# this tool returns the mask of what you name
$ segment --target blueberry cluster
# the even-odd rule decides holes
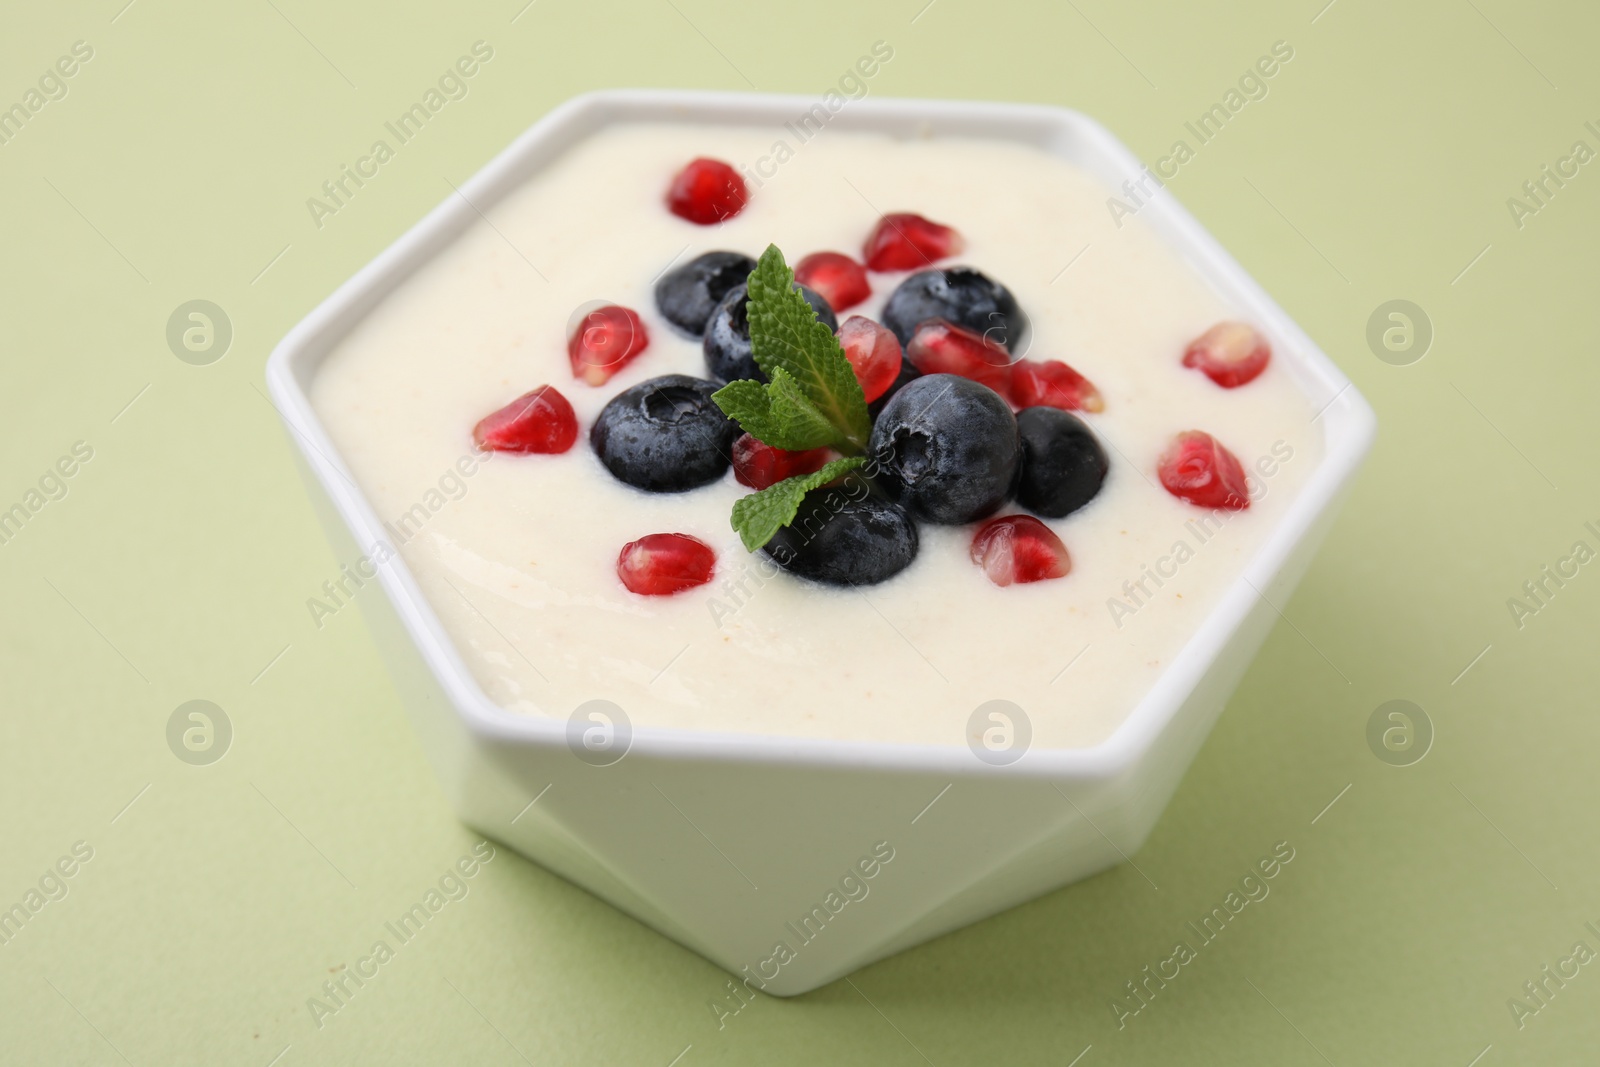
[[[840,485],[813,489],[802,502],[797,517],[761,550],[798,577],[848,587],[879,583],[908,567],[918,552],[917,522],[959,526],[992,516],[1011,500],[1042,516],[1058,519],[1082,507],[1098,493],[1108,470],[1108,458],[1088,426],[1074,414],[1052,407],[1028,407],[1015,414],[1001,394],[976,381],[950,374],[921,375],[907,358],[893,386],[869,407],[873,420],[866,465]],[[678,331],[701,338],[710,379],[671,375],[651,379],[621,393],[603,408],[591,431],[592,447],[608,470],[629,485],[652,492],[681,492],[715,481],[727,471],[739,429],[710,398],[721,383],[743,378],[765,379],[751,355],[745,282],[756,261],[737,252],[708,252],[664,275],[654,290],[658,310]],[[882,322],[905,345],[927,320],[941,318],[979,334],[1015,357],[1027,341],[1028,321],[1008,288],[969,267],[922,270],[907,277],[883,305]],[[799,286],[821,321],[836,329],[835,313],[821,295]]]

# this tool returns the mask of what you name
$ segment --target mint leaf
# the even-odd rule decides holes
[[[848,444],[837,430],[800,389],[791,375],[779,367],[769,386],[752,380],[736,380],[714,393],[712,398],[727,415],[736,420],[745,431],[759,440],[776,448],[798,451],[830,445]]]
[[[792,438],[810,440],[813,444],[775,445],[782,448],[801,449],[832,445],[845,446],[850,443],[817,407],[799,385],[794,377],[781,367],[774,370],[768,391],[771,401],[771,414],[783,424],[786,434]]]
[[[775,443],[784,436],[780,422],[771,413],[771,398],[764,384],[752,379],[734,380],[711,395],[712,399],[727,416],[735,420],[745,432],[760,440],[781,448],[787,446]]]
[[[754,551],[768,543],[781,527],[791,524],[806,493],[866,464],[863,456],[871,426],[864,394],[843,348],[795,286],[793,274],[776,245],[769,245],[747,281],[747,308],[753,359],[770,380],[766,385],[748,380],[732,382],[713,394],[712,400],[748,433],[771,447],[794,451],[830,446],[851,456],[831,461],[814,474],[791,478],[735,501],[730,520],[747,550]]]
[[[793,285],[794,277],[776,245],[769,245],[748,279],[748,318],[754,360],[775,382],[779,370],[788,373],[808,401],[833,426],[847,451],[858,452],[864,449],[871,429],[865,397],[845,353],[830,329],[816,319],[816,313]]]
[[[788,478],[767,488],[740,498],[733,505],[731,522],[747,550],[753,552],[765,545],[781,528],[793,522],[805,494],[865,464],[865,457],[848,457],[831,461],[815,473]]]

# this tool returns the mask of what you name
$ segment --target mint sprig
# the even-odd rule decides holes
[[[823,412],[817,408],[800,388],[795,378],[780,367],[772,372],[770,385],[748,379],[733,381],[712,396],[727,416],[735,419],[747,433],[776,448],[795,451],[827,446],[849,449],[850,444]]]
[[[832,460],[814,473],[785,479],[767,488],[740,498],[733,505],[731,521],[748,551],[755,551],[766,544],[781,528],[793,522],[805,494],[865,464],[865,457],[856,456]]]
[[[783,395],[782,409],[787,415],[792,397],[801,396],[833,429],[835,439],[825,442],[853,454],[864,451],[871,427],[864,395],[840,343],[795,286],[793,274],[776,245],[769,245],[747,280],[749,329],[754,360],[771,381],[765,390]],[[741,383],[734,383],[712,396],[726,413],[745,425],[739,411],[731,410],[721,399],[731,391],[742,400],[752,395]],[[786,447],[768,439],[748,425],[746,431],[775,447]],[[780,385],[779,371],[793,380]],[[766,410],[780,407],[775,397]],[[803,410],[799,416],[809,420],[812,412]]]
[[[830,446],[847,457],[832,461],[813,474],[788,479],[736,501],[730,521],[748,550],[755,552],[795,518],[804,494],[861,465],[872,426],[863,391],[839,342],[794,284],[794,275],[777,246],[770,244],[747,279],[747,313],[753,358],[770,381],[736,380],[714,393],[712,399],[751,436],[775,448],[796,451]]]

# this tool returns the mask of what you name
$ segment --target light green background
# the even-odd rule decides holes
[[[1576,3],[1449,0],[1131,4],[814,0],[777,23],[764,6],[697,0],[581,3],[470,0],[445,15],[375,3],[106,1],[10,7],[0,39],[0,103],[9,104],[79,38],[95,56],[1,153],[0,508],[17,501],[79,439],[95,456],[0,554],[0,906],[10,906],[79,839],[95,856],[0,954],[0,1062],[113,1064],[576,1063],[1031,1063],[1128,1064],[1541,1064],[1592,1062],[1600,1035],[1600,964],[1586,967],[1519,1031],[1505,1003],[1600,921],[1594,697],[1600,566],[1589,565],[1519,630],[1505,602],[1600,519],[1595,463],[1598,165],[1590,164],[1519,230],[1505,202],[1599,120],[1595,9]],[[710,964],[504,850],[411,946],[319,1031],[304,1002],[474,843],[446,808],[357,613],[312,626],[304,602],[336,570],[261,382],[267,351],[308,310],[550,107],[591,87],[666,85],[820,93],[878,38],[895,46],[874,94],[1041,101],[1087,110],[1152,159],[1280,38],[1296,56],[1170,187],[1355,380],[1380,413],[1379,443],[1328,543],[1147,844],[1128,865],[912,951],[796,1001],[760,1000],[718,1030],[709,1009],[725,978]],[[478,38],[496,48],[466,100],[452,104],[320,232],[303,203]],[[1107,1003],[1280,839],[1297,858],[1218,940],[1120,1032]],[[1369,752],[1364,726],[1376,705],[1400,696],[1424,707],[1438,736],[1423,762],[1396,769]],[[1412,367],[1382,364],[1364,341],[1372,309],[1395,297],[1420,303],[1437,328],[1431,352]],[[200,368],[176,360],[163,339],[168,314],[195,297],[224,306],[236,333],[225,359]],[[189,767],[168,751],[164,727],[175,706],[198,697],[223,706],[236,733],[221,763]]]

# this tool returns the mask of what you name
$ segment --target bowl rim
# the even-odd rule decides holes
[[[1377,427],[1374,412],[1350,380],[1163,186],[1138,211],[1217,288],[1289,345],[1287,357],[1326,400],[1313,421],[1323,420],[1324,455],[1282,518],[1147,691],[1108,736],[1091,747],[1029,750],[1015,763],[999,768],[976,761],[965,746],[814,738],[634,725],[627,754],[639,758],[702,760],[970,777],[995,775],[1087,779],[1113,779],[1134,767],[1162,733],[1281,572],[1290,555],[1336,502],[1370,448]],[[804,95],[667,89],[605,89],[578,95],[553,108],[313,309],[276,344],[264,368],[270,395],[298,450],[363,552],[389,542],[382,523],[321,424],[310,401],[310,381],[321,359],[384,295],[539,168],[539,150],[556,144],[556,152],[607,124],[634,121],[747,125],[783,121],[820,103]],[[1101,124],[1079,112],[1054,105],[866,96],[838,111],[839,128],[923,133],[939,126],[1004,140],[1072,138],[1093,154],[1103,180],[1138,177],[1148,168]],[[397,551],[377,568],[379,582],[416,649],[466,727],[485,743],[565,747],[567,720],[503,710],[483,691]]]

